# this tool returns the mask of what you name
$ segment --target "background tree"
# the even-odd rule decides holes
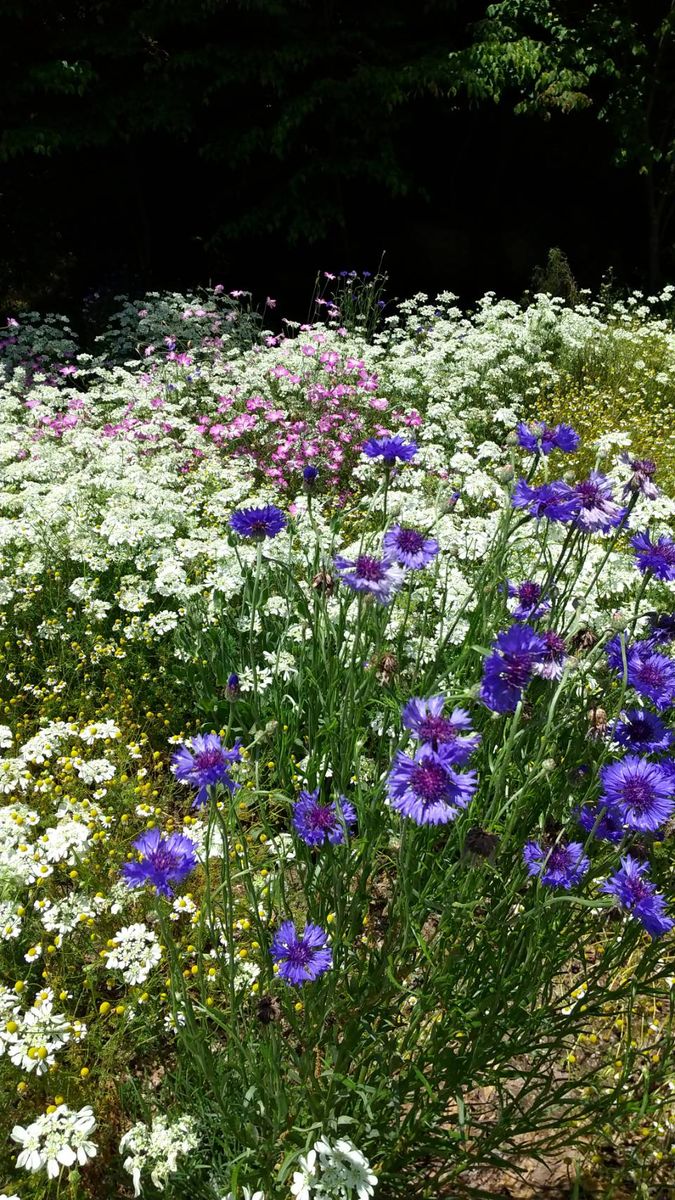
[[[556,110],[569,113],[592,107],[599,120],[609,125],[614,145],[614,162],[637,172],[644,182],[650,286],[656,286],[661,276],[663,243],[675,212],[675,3],[671,0],[613,0],[588,4],[571,0],[502,0],[487,7],[485,18],[476,24],[470,46],[451,52],[450,59],[454,89],[475,101],[513,99],[515,113],[538,113],[547,116]]]

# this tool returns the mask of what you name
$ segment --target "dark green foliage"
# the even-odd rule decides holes
[[[455,76],[454,87],[476,101],[510,99],[516,113],[537,113],[546,116],[557,110],[566,114],[590,107],[612,132],[615,163],[633,168],[645,179],[649,227],[649,271],[653,287],[659,276],[661,243],[675,211],[673,191],[675,162],[675,3],[668,0],[638,6],[630,0],[599,0],[591,4],[570,0],[502,0],[487,7],[485,19],[475,26],[475,38],[469,47],[452,53],[449,59]]]
[[[166,187],[186,145],[227,180],[222,197],[222,233],[229,235],[283,229],[287,235],[312,239],[343,222],[344,191],[372,182],[389,194],[403,194],[415,184],[403,165],[397,143],[409,120],[410,107],[419,93],[440,90],[448,72],[447,52],[466,22],[454,18],[456,0],[426,0],[413,22],[406,2],[308,3],[304,0],[149,0],[139,4],[42,0],[32,5],[0,4],[0,13],[11,55],[0,86],[5,129],[0,137],[0,159],[9,160],[24,154],[55,155],[169,136],[176,160],[167,164]]]

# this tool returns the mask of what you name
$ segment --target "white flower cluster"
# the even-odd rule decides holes
[[[291,1191],[296,1200],[367,1200],[374,1195],[377,1179],[364,1155],[347,1139],[338,1139],[333,1145],[324,1135],[306,1155],[300,1157],[298,1170],[294,1173]]]
[[[48,988],[37,995],[32,1006],[25,1011],[15,1002],[7,1014],[8,1018],[0,1032],[0,1056],[6,1052],[14,1066],[19,1069],[39,1076],[46,1073],[56,1060],[56,1053],[72,1039],[79,1041],[86,1037],[86,1026],[80,1022],[72,1023],[62,1014],[54,1011],[54,996],[52,990]]]
[[[154,1118],[149,1126],[143,1122],[138,1122],[122,1136],[119,1147],[120,1154],[125,1154],[124,1168],[132,1177],[135,1197],[140,1195],[143,1176],[147,1176],[158,1190],[163,1190],[168,1178],[176,1171],[179,1156],[187,1154],[198,1145],[199,1139],[195,1119],[184,1115],[172,1123],[162,1115]]]
[[[107,968],[119,970],[127,983],[134,985],[144,982],[161,959],[162,949],[155,934],[143,923],[135,923],[120,929],[112,939],[112,948],[105,953]]]
[[[48,1178],[54,1179],[58,1177],[63,1167],[71,1168],[76,1164],[83,1166],[97,1154],[97,1146],[89,1139],[96,1127],[96,1120],[90,1105],[76,1111],[71,1111],[66,1104],[61,1104],[39,1117],[26,1127],[15,1125],[10,1137],[22,1147],[16,1161],[17,1167],[32,1172],[46,1170]]]

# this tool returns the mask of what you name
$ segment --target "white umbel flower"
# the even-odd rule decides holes
[[[96,1127],[96,1121],[92,1108],[88,1105],[77,1111],[70,1110],[67,1105],[61,1104],[52,1111],[39,1117],[27,1127],[15,1126],[11,1134],[12,1139],[22,1146],[15,1165],[32,1173],[45,1169],[49,1179],[57,1179],[63,1167],[71,1168],[77,1164],[82,1167],[97,1154],[97,1147],[89,1137]]]

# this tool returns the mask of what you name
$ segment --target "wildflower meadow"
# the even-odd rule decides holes
[[[466,314],[450,293],[387,305],[376,276],[324,276],[306,324],[280,320],[272,298],[257,312],[248,293],[218,286],[189,295],[155,293],[90,314],[83,342],[61,316],[15,313],[0,340],[0,723],[0,1060],[4,1133],[0,1163],[3,1200],[107,1200],[111,1196],[201,1200],[355,1200],[510,1195],[488,1180],[564,1158],[573,1196],[613,1152],[616,1175],[647,1199],[675,1181],[675,1069],[673,1065],[675,729],[675,367],[674,288],[625,300],[583,298],[573,307],[540,293],[526,306],[488,296]]]

